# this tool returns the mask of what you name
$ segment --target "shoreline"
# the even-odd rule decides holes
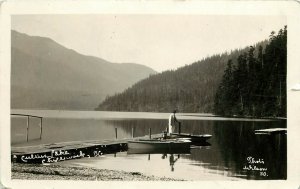
[[[71,180],[94,181],[185,181],[182,179],[178,179],[163,177],[151,176],[145,175],[139,172],[130,172],[113,170],[103,169],[98,169],[86,167],[72,166],[66,166],[55,164],[49,164],[45,165],[41,164],[30,164],[12,163],[11,170],[12,173],[11,176],[12,179],[26,180]]]

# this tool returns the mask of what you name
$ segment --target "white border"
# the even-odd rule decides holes
[[[109,14],[113,13],[118,14],[188,14],[211,15],[282,15],[287,16],[288,34],[288,67],[287,88],[289,89],[297,83],[300,83],[300,45],[298,36],[300,33],[300,4],[295,1],[183,1],[179,0],[175,1],[140,1],[118,0],[114,1],[72,0],[34,0],[20,1],[14,0],[9,1],[3,1],[1,5],[0,39],[1,43],[0,56],[0,102],[1,112],[0,116],[1,136],[0,162],[1,170],[0,174],[1,178],[1,182],[4,186],[12,188],[31,188],[66,188],[70,187],[75,188],[93,187],[116,188],[120,186],[125,189],[130,188],[152,187],[161,188],[171,187],[176,188],[198,188],[202,187],[225,188],[254,188],[298,188],[300,183],[300,163],[298,143],[300,140],[300,134],[299,130],[300,124],[300,116],[296,115],[300,112],[300,92],[292,91],[288,90],[288,179],[281,181],[205,181],[183,182],[115,182],[111,181],[107,182],[91,181],[40,181],[18,180],[11,180],[10,167],[11,169],[10,158],[10,72],[10,15],[17,14]]]

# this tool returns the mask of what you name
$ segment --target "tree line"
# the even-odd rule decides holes
[[[96,108],[96,110],[109,111],[135,111],[158,112],[171,112],[176,108],[181,112],[213,112],[215,95],[222,78],[228,60],[235,60],[242,54],[249,51],[249,47],[233,50],[232,51],[214,55],[195,62],[193,64],[184,66],[174,70],[170,70],[148,76],[149,77],[138,82],[124,91],[111,96],[107,96],[105,100]],[[256,49],[259,46],[265,47],[268,42],[267,40],[254,45]]]
[[[220,84],[215,95],[213,113],[224,116],[235,116],[268,117],[286,117],[286,92],[287,46],[287,26],[280,30],[277,34],[273,31],[270,36],[268,44],[264,48],[260,45],[256,50],[253,46],[249,47],[248,51],[243,53],[236,58],[238,59],[229,59]]]

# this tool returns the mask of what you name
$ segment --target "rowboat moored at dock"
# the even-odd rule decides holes
[[[137,149],[149,150],[160,149],[189,149],[191,144],[191,142],[190,140],[181,138],[182,139],[144,139],[128,141],[128,150]]]

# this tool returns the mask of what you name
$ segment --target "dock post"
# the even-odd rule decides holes
[[[29,128],[29,116],[27,116],[27,130],[26,137],[27,135],[26,140],[28,142]]]
[[[41,124],[43,124],[42,120],[43,118],[41,116],[40,121],[40,141],[42,138],[42,129],[43,125]]]
[[[117,140],[117,128],[115,128],[115,136]]]
[[[134,127],[131,127],[131,133],[133,139],[134,137]]]
[[[181,122],[179,122],[179,124],[178,133],[181,134]]]
[[[149,128],[149,137],[151,140],[151,128]]]

